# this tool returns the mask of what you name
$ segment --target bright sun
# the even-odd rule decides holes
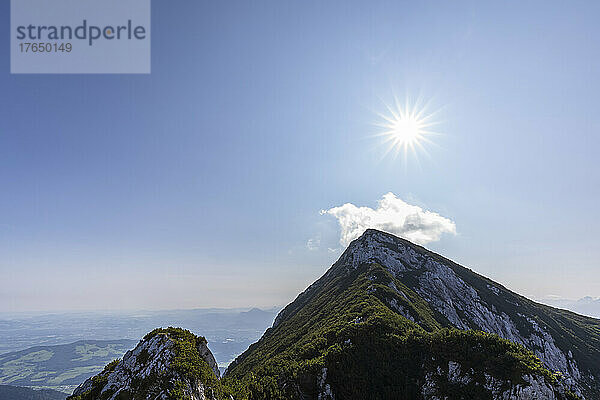
[[[421,135],[421,125],[418,119],[409,116],[404,118],[393,121],[391,125],[391,134],[397,142],[405,142],[409,143],[415,141],[419,139]]]
[[[408,100],[402,106],[396,98],[393,106],[386,105],[389,115],[379,114],[383,121],[375,124],[384,129],[377,136],[384,136],[384,142],[389,146],[385,153],[394,152],[394,156],[402,152],[405,158],[407,157],[409,152],[416,155],[417,149],[427,153],[422,143],[432,143],[428,136],[436,134],[429,129],[438,123],[432,120],[434,113],[426,113],[426,106],[422,105],[417,101],[411,105]]]

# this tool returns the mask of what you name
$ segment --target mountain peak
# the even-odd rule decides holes
[[[393,244],[401,248],[409,247],[419,251],[428,251],[427,249],[409,240],[388,232],[372,228],[368,228],[356,239],[350,243],[347,249],[353,249],[357,246],[361,246],[365,243],[377,244],[386,246],[386,244]]]
[[[367,228],[363,234],[360,236],[366,236],[376,234],[386,234],[386,232],[373,228]]]
[[[360,237],[351,242],[336,264],[342,264],[355,267],[359,266],[363,264],[376,263],[380,264],[391,270],[397,270],[402,269],[409,265],[413,266],[417,260],[427,256],[431,258],[435,254],[430,252],[426,249],[407,240],[394,235],[390,233],[374,229],[367,229]]]
[[[115,398],[116,392],[139,393],[146,386],[119,376],[141,376],[134,367],[148,365],[139,361],[140,347],[149,349],[158,334],[166,335],[158,351],[150,352],[159,362],[165,353],[170,366],[159,370],[167,379],[153,385],[153,395],[164,390],[186,389],[177,400],[202,392],[206,399],[219,400],[232,399],[303,399],[326,400],[350,398],[422,398],[428,400],[443,398],[466,398],[515,400],[540,398],[553,400],[598,399],[600,395],[600,321],[539,304],[510,291],[503,286],[420,246],[383,231],[368,229],[352,243],[327,272],[280,312],[273,324],[261,338],[230,364],[222,381],[217,380],[212,355],[206,358],[206,341],[187,333],[160,330],[147,336],[134,351],[113,367],[84,384],[75,392],[81,400]],[[169,341],[179,342],[182,338],[188,344],[183,354],[196,356],[183,360],[167,346]],[[93,392],[99,381],[102,385],[97,397],[85,397],[85,393]],[[204,367],[195,373],[185,372],[199,364]]]
[[[373,228],[368,228],[356,240],[364,240],[368,239],[381,240],[386,240],[386,238],[391,238],[405,241],[410,242],[407,240],[399,237],[391,233]]]
[[[227,373],[235,375],[244,370],[256,360],[253,354],[261,353],[272,339],[276,343],[281,340],[282,331],[306,329],[306,322],[311,320],[313,311],[323,316],[324,309],[331,308],[330,302],[342,295],[349,296],[345,302],[351,304],[358,298],[357,314],[350,320],[360,324],[374,316],[362,310],[368,310],[368,304],[380,303],[412,326],[403,329],[422,329],[431,332],[449,328],[464,331],[483,331],[528,349],[548,371],[554,371],[564,378],[560,383],[576,396],[595,398],[600,392],[600,363],[600,338],[595,329],[600,329],[600,321],[543,306],[512,292],[501,285],[418,245],[389,233],[374,229],[368,229],[352,242],[332,267],[318,280],[311,285],[278,315],[271,330],[257,344],[230,366]],[[335,313],[344,314],[343,310],[336,309]],[[352,307],[345,303],[344,309]]]

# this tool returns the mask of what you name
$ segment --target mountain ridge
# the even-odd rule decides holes
[[[588,393],[599,397],[597,385],[600,375],[597,368],[600,363],[600,321],[536,303],[477,273],[423,247],[385,232],[369,229],[360,237],[352,242],[338,260],[325,274],[302,293],[276,317],[272,329],[276,329],[284,320],[290,319],[309,302],[313,293],[334,276],[346,274],[361,265],[376,263],[383,266],[430,305],[436,321],[443,327],[452,327],[460,329],[476,329],[495,334],[529,348],[552,370],[558,371],[565,376],[567,385],[580,395]],[[576,330],[582,337],[591,338],[592,346],[588,345],[590,341],[576,335],[566,338],[562,328],[568,324],[570,330]],[[410,309],[397,307],[395,311],[406,317],[414,317]],[[589,323],[595,325],[586,331],[584,327],[570,325],[570,319],[583,324]],[[244,360],[245,352],[229,368],[226,376]],[[564,350],[573,337],[576,343],[573,349]],[[586,375],[581,375],[579,364],[585,369]]]
[[[186,388],[202,387],[191,399],[313,399],[324,400],[361,398],[380,399],[535,399],[564,400],[600,398],[600,321],[536,303],[511,291],[499,284],[422,247],[390,234],[368,229],[362,236],[351,243],[335,264],[280,312],[263,336],[230,364],[222,379],[199,379],[197,374],[177,375],[177,380],[184,379]],[[120,387],[110,387],[105,383],[98,393],[116,393]],[[115,398],[87,396],[84,390],[77,389],[84,400]],[[186,361],[186,365],[202,364],[197,354]],[[185,358],[186,354],[172,353],[173,360]],[[165,367],[164,375],[171,376],[173,370]],[[103,382],[112,380],[109,370]]]

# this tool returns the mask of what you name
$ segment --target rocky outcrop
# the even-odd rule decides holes
[[[76,389],[70,399],[74,400],[152,399],[176,399],[209,400],[216,399],[213,386],[218,381],[219,371],[217,364],[203,337],[198,337],[185,330],[176,328],[156,329],[148,335],[133,349],[127,352],[122,359],[109,364],[102,373],[87,380]]]
[[[448,385],[456,386],[467,386],[471,385],[473,392],[480,391],[487,394],[493,399],[512,400],[557,400],[567,398],[565,387],[559,384],[550,385],[543,377],[536,375],[524,375],[522,378],[522,383],[513,384],[512,382],[498,379],[488,374],[484,374],[484,380],[478,383],[473,375],[473,371],[462,371],[460,362],[448,361],[447,369],[438,366],[437,370],[426,374],[425,378],[425,382],[422,386],[421,395],[424,400],[439,400],[447,398],[447,389]]]
[[[509,382],[490,375],[487,384],[480,373],[476,384],[494,398],[577,398],[596,399],[600,397],[600,321],[536,303],[509,290],[499,284],[424,248],[390,234],[370,229],[350,244],[340,258],[322,277],[311,285],[278,315],[270,333],[274,336],[301,316],[326,292],[339,288],[340,282],[347,287],[372,266],[381,266],[390,277],[368,275],[369,283],[362,289],[369,295],[375,297],[398,315],[430,332],[443,328],[487,332],[522,346],[532,352],[555,379],[548,380],[548,375],[524,374],[519,382]],[[445,387],[437,387],[428,398],[444,398]],[[430,379],[437,376],[436,366],[431,370],[417,365]],[[232,371],[245,362],[245,353],[233,365]],[[427,381],[422,387],[429,394]],[[268,333],[262,340],[269,340]],[[456,386],[459,382],[449,382]],[[358,322],[364,321],[364,315]]]

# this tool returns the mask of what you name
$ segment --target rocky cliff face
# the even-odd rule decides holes
[[[108,365],[102,373],[87,380],[75,390],[70,399],[74,400],[117,399],[167,399],[212,400],[217,397],[213,387],[219,376],[219,370],[216,361],[207,346],[206,340],[181,329],[171,328],[156,330],[146,336],[134,349],[127,352],[123,358]]]
[[[394,346],[388,344],[396,340],[385,334],[381,348],[400,357],[410,358],[409,362],[398,362],[397,370],[414,377],[404,385],[413,386],[408,393],[398,388],[379,388],[379,393],[402,393],[404,397],[433,399],[447,397],[449,393],[481,393],[479,398],[508,399],[600,398],[600,321],[538,304],[514,293],[496,283],[421,247],[390,234],[369,229],[350,246],[330,269],[278,315],[273,326],[256,345],[252,347],[230,366],[227,373],[237,377],[241,371],[266,369],[266,365],[255,357],[259,354],[272,354],[277,351],[271,344],[291,334],[297,342],[306,339],[298,335],[293,335],[290,330],[306,329],[315,311],[322,315],[336,296],[360,297],[360,305],[352,316],[354,327],[372,322],[374,332],[381,333],[380,323],[362,310],[372,306],[380,313],[379,319],[388,318],[386,309],[401,317],[402,322],[389,319],[386,327],[396,326],[395,335],[408,337]],[[325,374],[316,374],[318,398],[348,398],[347,383],[335,378],[325,350]],[[484,336],[465,337],[456,330],[467,332],[484,331],[521,346],[496,357],[493,352],[506,344]],[[410,349],[403,348],[413,332],[430,332],[414,342],[413,346],[427,345],[416,353]],[[340,339],[341,351],[361,352],[355,338]],[[471,344],[454,352],[444,347],[444,342],[454,341],[457,336]],[[541,361],[540,366],[530,370],[523,368],[523,359],[533,360],[537,357]],[[402,377],[391,372],[388,378],[400,385]],[[509,354],[516,354],[515,359],[504,363]],[[366,370],[363,374],[386,379]],[[438,337],[446,329],[450,329],[448,336]],[[410,365],[421,372],[414,374],[410,369]],[[343,310],[330,311],[343,316]],[[348,328],[343,325],[337,325],[340,331]],[[497,362],[502,368],[493,367]]]
[[[556,400],[565,398],[565,387],[557,389],[550,384],[542,377],[538,375],[531,375],[527,374],[522,377],[522,382],[515,384],[498,379],[486,373],[485,379],[480,386],[483,391],[488,393],[492,399],[521,400]],[[457,386],[462,386],[469,385],[474,379],[471,373],[462,371],[459,363],[451,361],[447,365],[447,370],[440,367],[434,372],[427,373],[421,389],[422,398],[426,400],[434,400],[447,398],[447,391],[446,387],[440,385],[440,381]]]
[[[362,237],[353,243],[338,262],[352,269],[363,264],[377,262],[384,266],[398,279],[406,283],[452,326],[459,329],[475,329],[496,334],[513,342],[521,344],[532,351],[550,370],[559,372],[566,378],[566,382],[576,394],[581,395],[590,386],[598,389],[596,382],[600,380],[599,371],[584,361],[585,367],[583,372],[573,352],[582,349],[578,347],[586,337],[574,337],[561,329],[578,328],[568,319],[569,315],[576,319],[586,318],[570,313],[554,313],[552,309],[535,303],[512,292],[500,285],[476,274],[469,270],[409,242],[380,231],[368,230]],[[600,368],[600,354],[598,347],[589,349],[596,362],[596,366]],[[600,321],[587,318],[591,324],[600,327]],[[555,318],[562,319],[562,324],[556,325]],[[554,322],[556,339],[551,332]],[[598,345],[598,336],[594,334],[593,339]]]

